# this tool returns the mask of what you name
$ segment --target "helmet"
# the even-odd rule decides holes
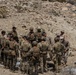
[[[34,46],[38,45],[37,44],[36,40],[35,42],[34,40],[32,44],[34,45],[32,46]]]
[[[37,27],[37,31],[40,32],[41,32],[41,27]]]
[[[30,27],[30,31],[33,31],[33,27]]]

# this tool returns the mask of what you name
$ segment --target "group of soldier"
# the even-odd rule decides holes
[[[52,41],[50,37],[48,37],[45,30],[39,27],[38,27],[35,31],[33,27],[30,27],[29,32],[28,32],[26,36],[26,34],[20,37],[19,38],[16,30],[16,27],[12,27],[12,31],[11,31],[7,34],[6,35],[6,31],[1,31],[0,42],[0,63],[4,65],[5,68],[9,68],[11,71],[15,71],[16,70],[16,66],[18,58],[22,59],[20,61],[20,69],[21,71],[30,75],[35,72],[36,73],[38,74],[40,70],[41,73],[47,72],[48,70],[48,64],[47,66],[48,61],[53,61],[54,66],[53,69],[53,70],[57,72],[59,71],[59,67],[63,64],[63,65],[67,65],[67,59],[68,55],[69,47],[70,46],[68,41],[66,41],[65,36],[65,35],[64,31],[61,31],[61,33],[56,35],[55,39],[54,37],[54,41],[52,44]]]

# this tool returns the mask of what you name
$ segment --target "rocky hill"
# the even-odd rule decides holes
[[[31,27],[31,26],[35,28],[39,26],[40,26],[40,27],[45,29],[48,35],[49,36],[53,38],[54,37],[56,33],[58,33],[62,30],[64,30],[66,35],[66,39],[70,41],[71,47],[76,48],[76,41],[75,43],[76,39],[76,6],[65,2],[61,3],[62,2],[53,2],[38,0],[0,0],[0,7],[3,6],[5,6],[7,11],[8,11],[8,14],[6,14],[6,17],[1,17],[0,20],[0,31],[3,30],[10,31],[13,25],[17,27],[18,32],[19,36],[22,35],[26,34],[28,31],[29,27]],[[2,12],[1,15],[3,15]],[[3,12],[5,12],[4,10]]]

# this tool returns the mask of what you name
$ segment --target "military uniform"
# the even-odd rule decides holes
[[[17,63],[17,58],[19,54],[18,51],[19,47],[16,41],[14,40],[13,40],[9,42],[9,49],[10,47],[9,51],[9,55],[8,53],[9,57],[9,62],[8,60],[9,64],[9,68],[13,71],[15,71],[16,61]]]
[[[69,48],[70,46],[69,42],[63,39],[62,43],[65,47],[65,49],[62,54],[64,64],[66,65],[67,61]]]
[[[54,52],[53,59],[55,66],[56,71],[60,70],[59,69],[59,65],[61,65],[62,55],[62,53],[64,49],[64,45],[59,42],[56,42],[53,47]]]
[[[18,43],[19,41],[16,29],[16,27],[12,27],[12,31],[10,32],[13,36],[14,40]]]
[[[42,33],[41,29],[37,29],[37,32],[35,32],[36,40],[39,44],[40,41],[41,43]]]
[[[9,47],[9,40],[7,39],[5,39],[5,43],[4,54],[4,66],[7,67],[8,67],[8,59]]]
[[[30,66],[30,73],[29,71],[30,74],[34,72],[37,74],[38,72],[38,68],[40,60],[40,50],[38,46],[37,48],[37,42],[35,40],[33,43],[33,46],[30,50],[30,51],[25,55],[30,56],[29,64]]]
[[[0,38],[0,51],[1,55],[0,53],[1,57],[1,61],[4,62],[4,53],[5,41],[5,37],[1,35]]]
[[[41,55],[41,68],[42,72],[47,70],[47,63],[46,62],[47,58],[47,54],[49,45],[48,42],[44,41],[42,41],[42,42],[38,44],[39,49],[40,47]]]
[[[22,39],[21,46],[21,51],[20,49],[22,60],[21,65],[21,69],[24,73],[26,70],[28,74],[28,63],[29,57],[26,57],[27,52],[31,49],[31,44],[26,40]],[[26,69],[26,67],[27,67],[27,68]]]
[[[33,41],[37,40],[36,39],[35,34],[34,33],[30,33],[26,36],[28,37],[28,40],[32,45]]]

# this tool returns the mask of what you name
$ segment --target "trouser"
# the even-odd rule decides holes
[[[46,61],[47,59],[47,55],[45,54],[40,58],[41,62],[40,60],[41,72],[44,73],[42,72],[47,71],[47,65]]]
[[[4,53],[5,52],[1,51],[1,61],[4,62]]]
[[[38,72],[39,60],[33,60],[33,61],[29,63],[30,68],[29,70],[29,72],[30,70],[29,75],[35,74],[36,75],[38,75]]]
[[[14,56],[10,55],[8,59],[8,65],[10,69],[10,70],[15,71],[16,64],[17,60],[16,56]]]
[[[66,52],[63,57],[63,61],[65,65],[66,65],[68,57],[68,54]]]
[[[61,55],[56,55],[56,60],[54,62],[55,66],[55,70],[58,71],[59,69],[60,64],[61,66]]]
[[[7,64],[7,58],[8,56],[5,52],[4,55],[4,65],[6,68]]]
[[[24,58],[26,57],[23,57],[21,63],[20,68],[23,73],[27,72],[25,73],[29,74],[28,73],[29,68],[28,57]]]

